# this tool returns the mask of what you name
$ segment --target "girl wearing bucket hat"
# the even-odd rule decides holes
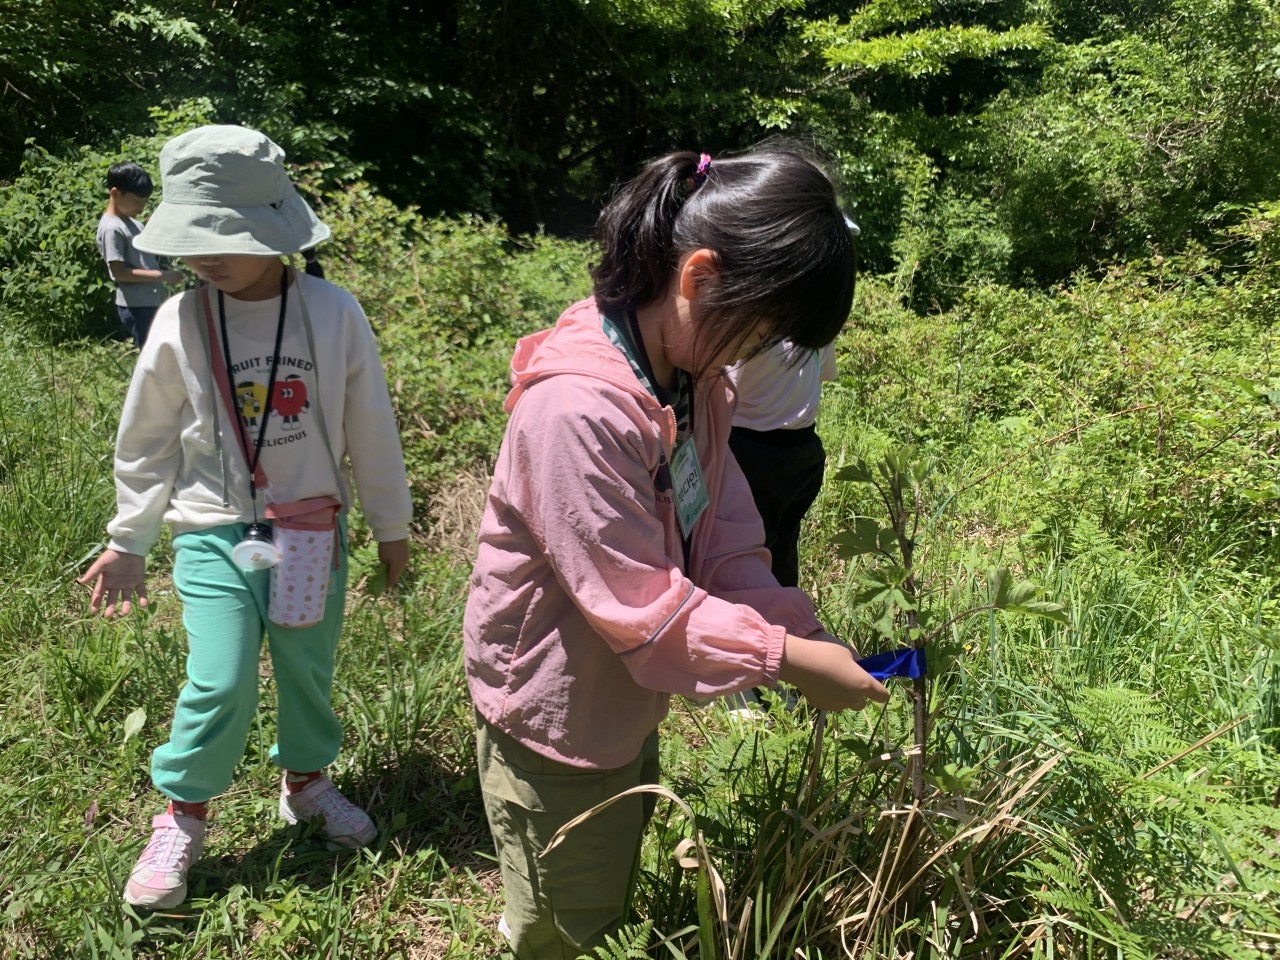
[[[204,284],[170,299],[161,307],[130,384],[118,432],[115,462],[117,513],[108,525],[109,546],[79,581],[92,587],[91,609],[110,617],[147,606],[144,559],[167,521],[173,534],[175,583],[188,636],[187,680],[178,697],[169,739],[152,753],[152,780],[169,801],[124,888],[126,902],[151,909],[174,907],[187,897],[187,870],[203,848],[208,802],[228,788],[257,712],[259,649],[265,632],[271,654],[278,702],[278,732],[270,757],[283,770],[279,812],[290,823],[321,817],[330,844],[354,848],[369,844],[378,832],[367,814],[344,797],[322,771],[337,757],[343,731],[330,703],[336,649],[342,626],[346,576],[345,516],[354,484],[392,586],[407,566],[411,504],[397,427],[372,330],[356,299],[335,285],[292,269],[285,258],[320,244],[330,233],[293,188],[279,147],[261,133],[238,126],[204,126],[172,139],[160,153],[163,201],[135,242],[140,250],[180,257]]]

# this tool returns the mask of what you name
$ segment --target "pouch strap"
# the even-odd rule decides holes
[[[342,508],[347,508],[340,462],[334,452],[324,415],[323,405],[317,401],[315,405],[315,413],[321,436],[333,465]],[[320,372],[316,354],[314,335],[309,313],[299,284],[296,284],[295,296],[300,308],[302,323],[313,367],[317,371],[317,382]]]
[[[321,531],[333,530],[333,569],[339,569],[339,556],[342,546],[339,526],[336,519],[343,506],[338,497],[323,496],[282,503],[268,503],[264,514],[281,528]]]
[[[270,519],[278,521],[288,521],[290,526],[329,528],[342,505],[338,497],[323,496],[282,503],[267,503],[264,514]]]

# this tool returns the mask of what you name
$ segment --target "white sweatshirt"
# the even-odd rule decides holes
[[[284,334],[260,463],[270,484],[258,493],[258,517],[263,517],[266,504],[328,495],[350,504],[350,473],[366,517],[378,542],[407,538],[412,508],[399,434],[373,332],[355,297],[331,283],[296,272],[288,293]],[[175,534],[254,519],[247,464],[226,406],[215,385],[201,294],[197,289],[172,297],[160,308],[137,363],[122,412],[115,455],[117,514],[107,527],[112,549],[145,556],[167,521]],[[224,299],[232,369],[232,385],[250,444],[257,440],[265,400],[281,300],[241,301],[227,295]],[[220,350],[217,292],[210,290],[215,352]],[[303,299],[313,334],[315,356],[311,351],[302,318]],[[323,408],[323,432],[317,410]]]

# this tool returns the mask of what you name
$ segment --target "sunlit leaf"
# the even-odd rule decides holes
[[[123,727],[123,742],[127,742],[132,737],[140,732],[146,724],[147,716],[145,709],[141,707],[134,709],[126,718]]]

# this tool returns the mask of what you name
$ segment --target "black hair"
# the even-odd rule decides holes
[[[324,270],[322,265],[319,261],[314,246],[301,251],[304,261],[304,270],[306,274],[323,279],[324,277]]]
[[[107,189],[114,188],[143,197],[149,197],[154,189],[152,179],[145,169],[135,162],[124,162],[112,165],[109,169],[106,180]]]
[[[674,152],[651,162],[637,178],[620,188],[601,213],[595,233],[603,257],[592,270],[595,299],[603,312],[633,311],[655,302],[666,290],[684,253],[705,247],[716,254],[719,283],[700,298],[698,355],[710,358],[731,344],[744,342],[752,330],[766,324],[770,332],[756,352],[786,338],[802,348],[818,349],[833,341],[850,314],[855,284],[854,234],[838,202],[834,184],[812,153],[791,141],[772,140],[734,156],[716,158],[700,173],[698,153]]]

